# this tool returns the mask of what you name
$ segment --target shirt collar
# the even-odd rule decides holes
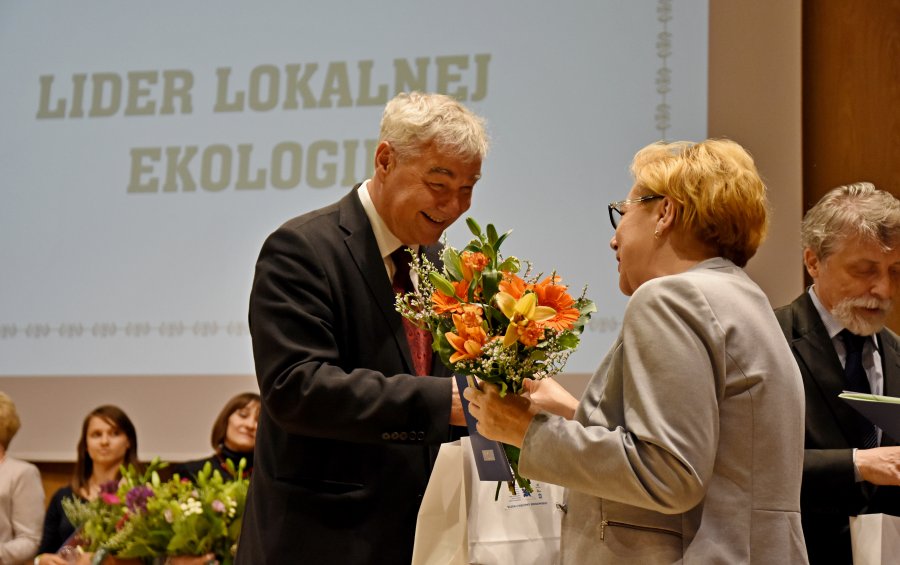
[[[358,196],[372,227],[382,259],[387,260],[391,253],[403,246],[403,242],[392,233],[378,212],[372,200],[368,190],[369,178],[358,188]],[[415,251],[418,252],[418,245],[409,246]]]

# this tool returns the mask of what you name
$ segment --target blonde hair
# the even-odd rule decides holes
[[[439,149],[467,161],[484,158],[488,151],[489,143],[483,118],[479,117],[453,98],[442,94],[429,94],[417,92],[399,94],[386,104],[381,121],[379,142],[388,141],[400,160],[416,157],[425,146],[433,143]]]
[[[11,398],[5,393],[0,390],[0,443],[4,450],[8,449],[9,444],[20,428],[21,423],[15,406]]]
[[[900,243],[900,200],[885,191],[879,190],[870,182],[860,182],[837,187],[825,194],[805,215],[801,225],[801,242],[803,247],[811,249],[821,261],[831,255],[839,243],[848,237],[858,236],[880,245],[884,251],[889,251]]]
[[[666,196],[675,202],[677,210],[676,225],[692,235],[700,242],[711,246],[717,254],[743,267],[755,253],[765,237],[768,226],[768,206],[765,186],[758,173],[752,158],[739,144],[727,139],[712,139],[697,143],[683,142],[657,142],[644,147],[634,157],[631,170],[637,185],[655,194]]]

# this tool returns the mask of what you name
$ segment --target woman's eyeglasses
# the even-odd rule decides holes
[[[609,218],[614,229],[617,228],[619,222],[625,211],[623,207],[626,205],[639,203],[653,200],[663,198],[664,195],[652,194],[633,199],[627,199],[613,202],[608,204]]]

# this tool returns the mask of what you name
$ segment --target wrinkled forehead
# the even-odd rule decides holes
[[[883,243],[873,238],[854,233],[839,237],[836,241],[832,253],[826,258],[842,261],[865,261],[875,263],[881,263],[887,265],[900,264],[900,242],[893,242],[892,246],[888,247]]]

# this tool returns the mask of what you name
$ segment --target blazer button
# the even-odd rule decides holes
[[[381,438],[384,440],[390,440],[390,434],[386,432],[382,434]]]

